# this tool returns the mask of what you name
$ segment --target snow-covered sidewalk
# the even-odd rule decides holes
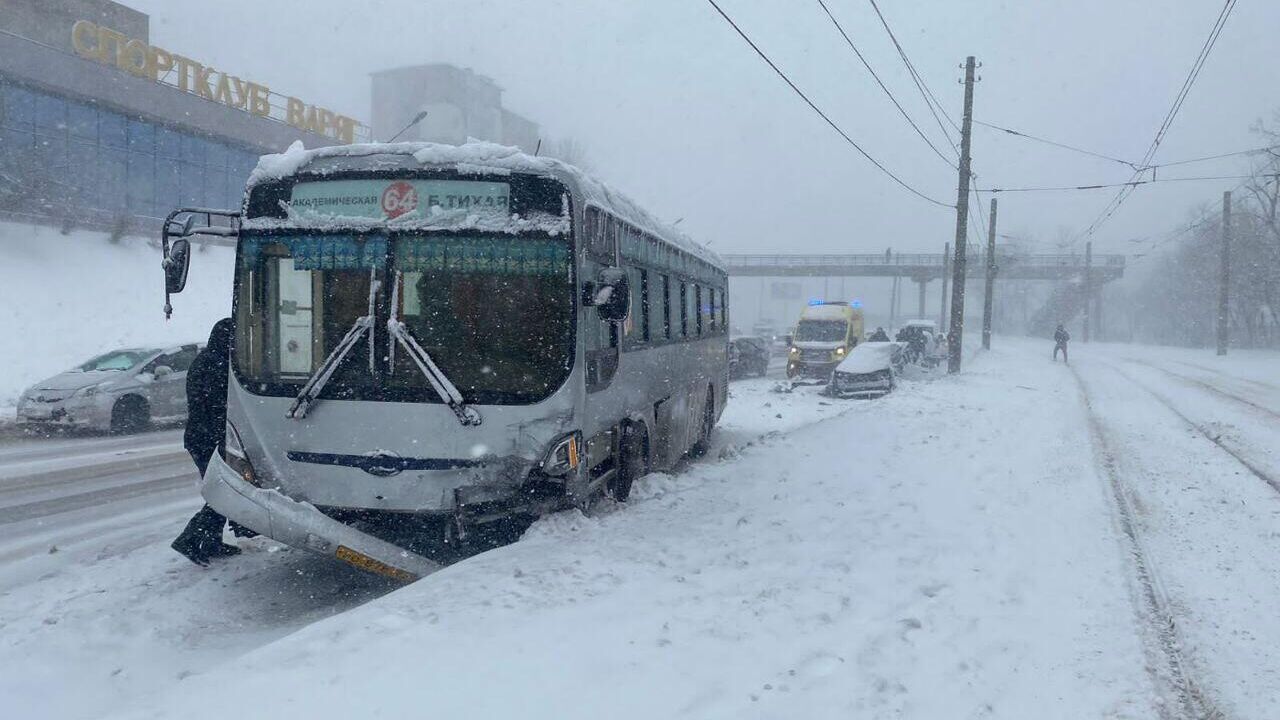
[[[568,511],[539,521],[519,543],[469,559],[409,586],[172,685],[167,692],[139,702],[129,717],[366,717],[851,718],[1159,718],[1160,692],[1148,672],[1124,546],[1117,537],[1110,490],[1094,464],[1085,409],[1070,370],[1047,364],[1039,347],[1012,345],[972,359],[964,376],[908,385],[883,400],[838,402],[803,393],[781,395],[740,384],[732,402],[759,426],[724,430],[719,457],[693,465],[677,476],[654,475],[640,482],[628,506],[591,517]]]

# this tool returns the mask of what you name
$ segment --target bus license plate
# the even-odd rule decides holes
[[[417,575],[392,566],[345,546],[339,545],[335,554],[337,558],[361,569],[381,575],[403,582],[412,582],[418,579]]]

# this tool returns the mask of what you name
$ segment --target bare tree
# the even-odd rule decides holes
[[[571,137],[563,137],[551,140],[545,143],[541,155],[552,157],[584,170],[589,170],[592,166],[583,144]]]

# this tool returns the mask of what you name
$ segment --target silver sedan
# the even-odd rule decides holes
[[[185,421],[187,416],[185,385],[187,372],[201,345],[192,343],[166,349],[152,348],[120,349],[100,355],[77,367],[37,383],[22,394],[18,404],[17,421],[20,426],[41,428],[64,427],[116,432],[136,432],[156,423]]]

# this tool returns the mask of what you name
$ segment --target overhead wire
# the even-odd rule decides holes
[[[973,123],[1015,136],[1125,165],[1136,171],[1143,171],[1203,162],[1230,157],[1279,150],[1280,146],[1271,146],[1247,149],[1180,160],[1140,165],[1132,161],[1078,147],[996,124],[974,119]]]
[[[1134,180],[1118,183],[1105,183],[1069,186],[1044,186],[997,188],[992,188],[987,191],[994,194],[1003,193],[1045,192],[1068,191],[1082,191],[1115,188],[1119,187],[1124,188],[1150,184],[1156,184],[1174,182],[1184,182],[1249,179],[1255,175],[1217,175],[1212,176],[1177,177],[1169,178],[1154,178],[1139,180]],[[1265,176],[1275,176],[1274,172]]]
[[[1148,166],[1151,168],[1163,168],[1203,162],[1230,157],[1276,151],[1280,150],[1280,146],[1269,146],[1205,156],[1182,160],[1159,163]]]
[[[939,150],[914,121],[881,79],[854,43],[843,27],[831,12],[824,0],[816,0],[822,9],[861,63],[911,127],[933,152],[953,169],[958,169],[956,164]]]
[[[1235,5],[1236,0],[1225,0],[1223,7],[1189,72],[1173,103],[1153,138],[1152,142],[1139,164],[1144,167],[1150,164],[1164,137],[1170,128],[1201,71]],[[1124,185],[1085,230],[1081,238],[1089,238],[1118,211],[1120,207],[1134,191],[1136,185]],[[1141,176],[1144,170],[1137,168],[1129,180],[1136,180]]]
[[[717,12],[776,74],[817,114],[851,146],[868,161],[897,184],[923,200],[940,207],[953,208],[953,205],[932,198],[904,181],[866,151],[809,98],[751,39],[714,0],[706,0]]]
[[[1122,164],[1136,171],[1140,167],[1135,163],[1130,161],[1085,149],[998,125],[974,119],[973,123],[1019,137],[1102,159]]]
[[[945,117],[958,134],[962,131],[950,117],[914,67],[904,49],[897,39],[875,0],[870,0],[870,3],[913,81],[943,134],[954,151],[958,154],[958,149],[949,132],[942,122],[941,117]]]

